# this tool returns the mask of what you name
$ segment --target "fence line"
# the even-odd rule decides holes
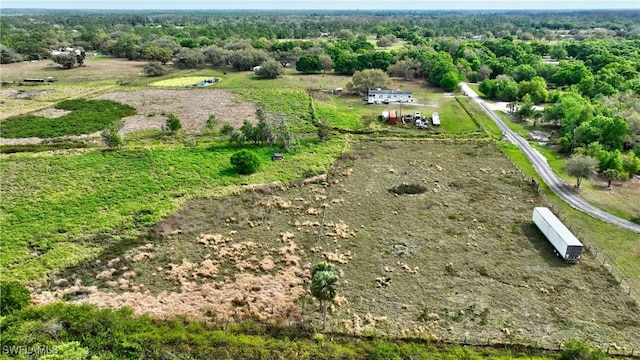
[[[532,187],[550,206],[551,210],[583,244],[587,250],[594,258],[594,260],[612,276],[614,281],[621,287],[622,291],[631,296],[633,289],[632,283],[619,272],[614,267],[607,259],[604,251],[602,251],[594,244],[580,235],[581,231],[570,224],[566,222],[567,217],[560,214],[552,202],[548,200],[544,194],[540,190],[540,182],[531,177],[528,180]],[[524,173],[515,163],[512,159],[507,156],[516,169],[518,169],[525,179],[527,179],[527,177]]]
[[[385,335],[378,332],[362,335],[351,334],[348,332],[328,331],[324,334],[333,337],[349,337],[367,340],[383,339],[388,341],[421,343],[433,345],[462,346],[469,346],[483,348],[498,348],[520,350],[528,350],[532,352],[551,352],[556,353],[564,350],[564,343],[559,341],[545,340],[529,340],[517,339],[511,336],[498,337],[466,335],[462,337],[455,337],[439,339],[427,334],[420,336],[418,333],[415,337],[409,336],[399,336],[397,333],[389,335]],[[640,349],[633,347],[622,347],[610,344],[598,344],[588,343],[591,348],[600,350],[611,357],[640,358]]]

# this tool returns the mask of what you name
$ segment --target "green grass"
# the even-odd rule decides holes
[[[513,119],[507,114],[502,111],[495,111],[495,112],[511,130],[515,132],[519,135],[525,139],[529,139],[529,132],[532,128],[532,127],[523,122],[519,122]]]
[[[2,121],[0,131],[5,138],[24,138],[29,137],[50,138],[71,135],[88,134],[105,129],[124,117],[136,114],[133,107],[108,100],[91,100],[77,99],[62,101],[55,105],[55,109],[70,111],[70,113],[57,118],[50,118],[42,116],[30,115],[16,116]]]
[[[286,119],[293,132],[300,133],[305,133],[314,132],[315,128],[311,122],[310,105],[310,98],[307,92],[301,89],[281,88],[272,88],[270,89],[250,89],[234,90],[247,100],[252,102],[264,108],[276,118]]]
[[[457,102],[452,98],[445,101],[438,110],[441,121],[441,128],[444,132],[454,134],[471,133],[480,130],[478,126]],[[422,115],[425,116],[430,116],[428,112]]]
[[[399,39],[389,47],[381,47],[377,46],[377,41],[379,40],[376,35],[370,35],[368,36],[367,37],[367,41],[373,45],[375,46],[375,50],[378,51],[385,51],[389,52],[394,51],[398,51],[406,47],[408,47],[412,45],[405,40]]]
[[[26,358],[24,352],[33,349],[47,349],[51,351],[59,345],[75,341],[92,356],[99,356],[104,359],[165,358],[171,356],[184,359],[208,358],[213,359],[391,359],[466,359],[470,360],[489,359],[554,359],[554,355],[518,347],[499,349],[450,346],[408,341],[396,341],[388,339],[371,339],[319,333],[293,326],[288,327],[277,324],[262,324],[251,320],[223,328],[205,323],[178,318],[165,320],[153,320],[145,316],[135,316],[130,309],[101,309],[88,305],[79,306],[58,303],[45,306],[27,308],[3,319],[3,335],[1,344],[4,350],[14,346],[23,351],[21,359]],[[50,329],[58,326],[65,330],[51,335]],[[11,359],[10,355],[3,351],[0,359]]]
[[[602,251],[607,259],[622,276],[629,281],[632,286],[632,292],[636,299],[640,299],[640,262],[638,258],[640,254],[640,242],[638,242],[638,234],[601,221],[572,208],[558,197],[546,186],[524,154],[517,149],[514,144],[502,143],[503,151],[527,177],[537,179],[541,190],[547,200],[551,202],[554,208],[560,215],[565,224],[575,231],[579,239],[589,241]],[[559,161],[549,157],[551,168],[557,168]]]
[[[178,72],[174,72],[161,77],[151,78],[138,81],[137,84],[141,85],[150,84],[167,81],[168,83],[181,80],[171,80],[187,77],[198,77],[207,78],[216,77],[220,79],[219,83],[211,86],[209,88],[232,89],[319,89],[328,90],[340,87],[344,88],[346,84],[352,78],[345,76],[331,73],[323,74],[303,74],[298,72],[294,69],[285,69],[285,74],[277,79],[262,79],[258,77],[251,71],[235,71],[228,69],[220,70],[201,69],[197,70],[183,70]]]
[[[113,234],[116,241],[138,234],[140,230],[176,210],[179,205],[190,197],[227,193],[241,183],[260,183],[278,180],[285,181],[299,178],[306,173],[318,173],[326,170],[345,145],[342,138],[337,137],[330,141],[323,143],[303,139],[298,153],[288,155],[285,162],[271,162],[270,157],[277,149],[267,147],[254,149],[264,161],[259,173],[249,176],[238,177],[231,169],[229,158],[237,149],[222,141],[190,147],[176,147],[160,146],[149,148],[130,148],[116,152],[91,151],[57,156],[31,156],[27,154],[5,158],[0,162],[2,203],[0,217],[3,225],[0,230],[0,243],[3,250],[0,259],[2,265],[1,280],[12,279],[21,281],[40,280],[48,273],[77,262],[98,251],[107,244],[89,241],[100,234]]]
[[[460,104],[480,127],[484,129],[491,138],[498,140],[502,138],[502,132],[498,126],[476,103],[472,101],[468,101],[468,98],[464,97],[457,97],[457,99]]]
[[[206,77],[198,76],[191,76],[187,77],[180,77],[163,80],[156,81],[150,84],[150,86],[161,87],[183,87],[196,84],[208,79],[210,79]]]
[[[347,111],[336,106],[320,102],[318,102],[316,106],[316,116],[321,120],[326,120],[330,127],[349,130],[355,130],[362,127],[361,116],[357,112]]]

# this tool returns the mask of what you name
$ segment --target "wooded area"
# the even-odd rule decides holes
[[[558,126],[560,150],[568,154],[579,151],[598,158],[601,172],[614,168],[617,178],[628,178],[640,169],[640,110],[637,105],[640,92],[640,22],[637,11],[547,12],[464,13],[415,12],[401,11],[391,13],[334,11],[308,13],[275,11],[160,13],[149,11],[125,12],[59,12],[42,10],[31,14],[2,14],[2,37],[0,50],[2,63],[51,58],[65,68],[81,65],[86,54],[102,54],[134,60],[150,60],[145,72],[150,76],[165,74],[168,62],[180,69],[215,67],[243,72],[263,64],[258,76],[273,78],[281,74],[270,58],[304,73],[333,72],[348,75],[367,69],[380,69],[403,79],[424,78],[431,84],[453,92],[459,81],[481,82],[480,91],[490,99],[512,102],[512,109],[521,118]],[[534,104],[552,104],[543,111],[534,111]],[[74,49],[74,56],[65,55],[64,49]],[[61,49],[63,54],[52,55],[53,49]]]

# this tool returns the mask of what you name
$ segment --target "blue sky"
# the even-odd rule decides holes
[[[503,9],[640,9],[640,0],[526,0],[457,0],[453,1],[413,0],[327,0],[319,1],[245,0],[224,1],[214,0],[205,1],[191,0],[43,0],[0,0],[0,8],[41,8],[74,9],[428,9],[486,9],[490,10]]]

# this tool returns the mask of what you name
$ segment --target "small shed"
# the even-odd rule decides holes
[[[396,123],[397,125],[397,117],[396,110],[390,110],[389,113],[389,124],[395,125]]]
[[[440,124],[440,120],[438,112],[434,112],[432,115],[432,124],[435,126],[439,126]]]
[[[389,119],[390,114],[388,110],[384,110],[386,111],[383,111],[381,115],[382,119],[383,122],[387,122]]]

